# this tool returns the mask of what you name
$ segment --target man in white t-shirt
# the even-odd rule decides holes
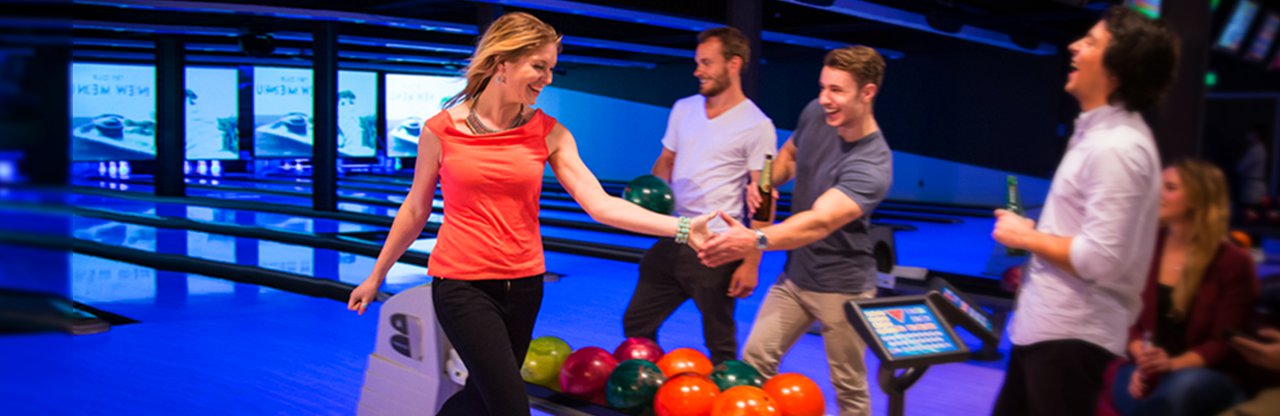
[[[743,93],[740,76],[750,57],[749,42],[740,31],[730,26],[706,30],[699,35],[694,76],[699,79],[699,94],[678,100],[673,107],[662,143],[664,148],[651,172],[670,183],[675,197],[675,215],[694,217],[719,210],[740,219],[745,218],[745,190],[756,183],[766,155],[771,155],[776,147],[776,130],[770,119]],[[657,339],[658,328],[685,300],[692,299],[701,313],[705,343],[714,363],[737,358],[737,338],[734,316],[735,299],[751,295],[757,284],[760,256],[758,252],[744,260],[712,268],[704,266],[693,249],[665,237],[651,247],[640,264],[640,277],[623,319],[625,336]],[[725,224],[718,222],[711,226],[712,231],[724,230]]]

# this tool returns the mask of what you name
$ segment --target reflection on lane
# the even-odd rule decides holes
[[[256,267],[317,278],[336,280],[355,285],[363,281],[374,266],[375,258],[330,250],[244,238],[240,238],[192,231],[156,228],[86,217],[74,217],[74,237],[109,245],[164,254],[184,255],[189,257]],[[397,262],[388,274],[384,290],[395,292],[427,282],[427,268]],[[428,252],[434,241],[417,243],[415,250]]]

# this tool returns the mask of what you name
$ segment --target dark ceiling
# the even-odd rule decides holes
[[[530,11],[575,40],[565,43],[564,54],[582,59],[562,59],[562,66],[587,65],[653,65],[691,58],[696,31],[660,23],[668,19],[710,25],[725,24],[731,6],[741,7],[741,3],[726,0],[672,1],[527,0],[517,2],[530,8],[496,4],[506,1],[448,1],[438,0],[388,1],[283,0],[270,2],[239,0],[208,2],[140,0],[88,0],[75,2],[72,13],[77,52],[143,53],[156,33],[177,33],[190,43],[224,46],[224,50],[206,50],[199,53],[232,57],[245,55],[232,47],[241,43],[236,34],[275,34],[276,58],[304,60],[311,42],[288,33],[306,33],[327,22],[335,22],[339,34],[393,43],[409,42],[466,47],[475,44],[475,26],[488,14],[515,10]],[[1054,54],[1089,25],[1110,2],[1082,0],[874,0],[856,2],[927,17],[929,25],[944,30],[970,25],[1008,36],[1019,46],[1054,45]],[[761,15],[763,31],[792,35],[827,44],[861,43],[908,56],[943,51],[973,41],[871,19],[861,18],[786,1],[764,0]],[[465,60],[465,51],[425,50],[430,48],[388,48],[374,43],[343,43],[342,50],[364,52],[341,58],[346,62],[393,63],[410,56]],[[825,52],[823,46],[799,46],[765,39],[762,55],[765,60],[807,59]],[[591,13],[580,14],[581,9],[604,10],[605,14],[642,15],[659,25],[622,21]],[[455,32],[417,28],[421,22],[451,24]],[[395,26],[407,22],[412,28]]]

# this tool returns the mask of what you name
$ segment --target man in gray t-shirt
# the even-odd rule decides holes
[[[773,183],[780,184],[796,177],[791,216],[786,221],[752,231],[722,213],[731,228],[706,242],[699,256],[711,268],[762,250],[789,250],[787,265],[763,301],[743,351],[744,360],[768,377],[775,375],[782,356],[816,319],[822,323],[822,334],[841,415],[870,415],[870,405],[864,360],[865,344],[845,318],[844,305],[850,301],[875,297],[875,263],[868,233],[869,215],[885,197],[892,182],[892,156],[872,113],[872,104],[882,82],[885,63],[878,53],[867,47],[853,46],[832,50],[825,59],[820,78],[821,94],[802,111],[795,132],[779,152],[772,174]]]
[[[874,131],[852,142],[842,140],[836,129],[826,124],[823,107],[815,99],[803,110],[790,141],[795,146],[795,183],[792,195],[792,211],[797,213],[810,210],[819,196],[831,190],[839,191],[859,206],[864,214],[816,241],[788,252],[785,277],[799,287],[810,291],[854,294],[876,289],[876,263],[872,253],[873,245],[868,233],[869,215],[885,197],[892,180],[892,154],[880,131]]]

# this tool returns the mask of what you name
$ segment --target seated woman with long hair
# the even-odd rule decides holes
[[[1238,360],[1223,335],[1226,331],[1243,329],[1248,323],[1258,288],[1255,267],[1249,255],[1226,240],[1230,213],[1226,183],[1221,170],[1205,162],[1184,160],[1164,169],[1159,214],[1160,226],[1156,249],[1142,298],[1143,306],[1137,321],[1130,331],[1128,350],[1131,361],[1121,366],[1116,373],[1110,393],[1115,410],[1122,415],[1145,414],[1176,415],[1214,414],[1241,400],[1243,395],[1230,376],[1232,364]]]

